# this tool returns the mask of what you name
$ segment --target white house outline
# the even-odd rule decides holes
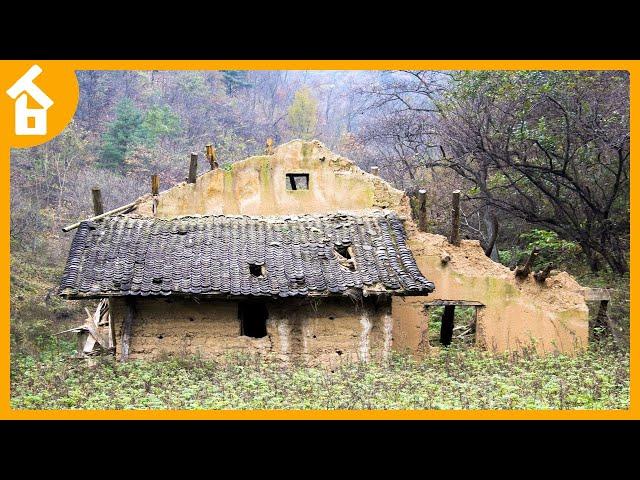
[[[11,98],[15,100],[15,131],[16,135],[45,135],[47,132],[47,111],[54,103],[40,88],[33,83],[33,80],[43,72],[42,68],[37,65],[33,65],[26,73],[9,88],[6,92]],[[33,98],[42,108],[31,109],[27,107],[27,94]],[[29,128],[29,118],[34,118],[34,126]]]

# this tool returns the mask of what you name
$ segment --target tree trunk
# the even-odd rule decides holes
[[[499,262],[499,253],[496,244],[497,239],[499,231],[499,224],[497,218],[495,214],[490,212],[487,206],[484,213],[484,218],[483,218],[489,241],[485,249],[485,255],[489,257],[494,261]]]

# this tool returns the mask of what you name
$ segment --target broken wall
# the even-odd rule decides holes
[[[157,216],[161,218],[170,218],[181,215],[210,214],[282,215],[312,213],[328,213],[340,210],[360,210],[374,207],[384,208],[401,203],[405,197],[404,193],[391,187],[388,183],[373,175],[363,171],[350,161],[331,152],[319,142],[292,141],[276,148],[273,155],[255,156],[200,175],[193,184],[183,182],[158,195]],[[305,173],[309,175],[308,190],[287,190],[287,173]],[[152,199],[148,195],[138,206],[136,214],[152,215]]]
[[[569,353],[588,346],[588,311],[582,287],[566,272],[560,272],[550,276],[544,283],[537,283],[532,276],[520,281],[509,268],[495,262],[485,255],[478,241],[463,239],[459,247],[451,245],[444,236],[412,231],[409,244],[419,268],[429,280],[435,283],[436,289],[428,298],[410,297],[393,299],[394,325],[394,345],[397,349],[423,353],[428,351],[428,315],[424,309],[425,302],[437,300],[459,300],[483,303],[483,307],[477,307],[476,344],[491,351],[503,352],[533,347],[540,353],[558,351]],[[442,260],[443,255],[451,258],[446,264]]]
[[[313,300],[284,299],[265,302],[269,315],[267,321],[267,337],[255,338],[240,335],[240,321],[238,317],[238,302],[230,300],[198,300],[162,298],[140,298],[136,301],[136,313],[132,326],[129,359],[151,359],[163,354],[174,355],[198,355],[208,359],[222,359],[234,352],[272,356],[285,361],[298,361],[313,365],[319,364],[334,366],[343,361],[378,359],[385,358],[390,352],[392,340],[390,301],[384,298],[367,298],[360,305],[348,298],[325,298]],[[120,354],[123,323],[127,309],[124,298],[111,298],[112,316],[116,324],[117,358]]]

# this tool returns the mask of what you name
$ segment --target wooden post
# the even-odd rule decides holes
[[[527,260],[523,266],[518,266],[515,271],[515,276],[522,279],[526,278],[531,272],[532,265],[539,253],[539,250],[536,246],[531,252]]]
[[[455,190],[452,194],[452,226],[450,239],[450,243],[456,246],[460,246],[460,190]]]
[[[449,346],[451,344],[453,335],[454,322],[455,306],[453,305],[445,305],[441,321],[440,343],[445,346]]]
[[[151,189],[153,198],[152,201],[152,212],[155,217],[157,210],[158,203],[159,185],[159,178],[158,174],[152,174],[151,179]]]
[[[273,139],[271,138],[267,138],[265,148],[265,154],[268,155],[273,155],[274,151],[273,150]]]
[[[379,176],[379,167],[377,166],[372,166],[371,169],[371,173],[376,176]]]
[[[110,349],[115,353],[116,344],[116,340],[115,325],[113,319],[112,313],[113,311],[111,307],[111,303],[110,299],[107,299],[107,311],[109,326],[109,341]]]
[[[210,143],[205,146],[206,151],[206,155],[209,161],[211,170],[217,169],[219,165],[218,165],[217,161],[216,150],[214,146]]]
[[[92,189],[93,207],[95,216],[102,215],[104,211],[101,193],[101,189],[97,187],[93,187]]]
[[[418,219],[418,229],[423,232],[427,232],[427,215],[426,210],[427,212],[426,199],[426,189],[419,189],[419,196]]]
[[[197,153],[191,153],[190,160],[189,174],[188,179],[188,183],[194,183],[196,182],[197,172],[197,163],[198,157]]]
[[[123,325],[122,335],[121,342],[121,361],[126,361],[129,355],[132,326],[135,317],[136,311],[135,304],[135,300],[130,297],[126,297],[125,301],[127,306],[127,310]]]
[[[159,194],[159,178],[158,174],[152,174],[151,179],[151,187],[152,195],[154,195],[154,196]]]
[[[554,267],[552,263],[550,263],[544,269],[537,271],[539,272],[534,273],[534,277],[537,282],[544,283],[549,276],[551,271]]]

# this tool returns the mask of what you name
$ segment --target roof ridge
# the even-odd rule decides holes
[[[232,219],[242,219],[265,220],[302,219],[306,218],[323,219],[336,217],[363,218],[398,217],[401,216],[394,210],[386,210],[339,211],[323,213],[314,213],[267,215],[229,214],[190,214],[177,216],[169,218],[155,217],[134,214],[116,215],[103,218],[106,219],[121,219],[144,220],[164,222],[168,222],[189,219],[225,218]]]

